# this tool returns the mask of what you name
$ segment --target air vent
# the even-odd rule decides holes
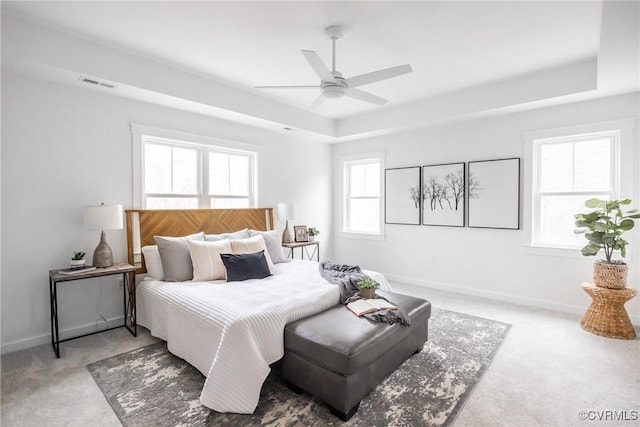
[[[96,85],[99,85],[99,83],[98,81],[87,78],[80,76],[79,79],[79,81]]]
[[[95,85],[112,89],[115,88],[115,85],[111,83],[99,81],[95,79],[89,78],[83,76],[79,76],[78,80],[84,83]]]

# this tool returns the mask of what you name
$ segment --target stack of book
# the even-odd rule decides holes
[[[58,273],[64,275],[69,275],[85,273],[96,269],[96,267],[90,266],[84,266],[80,267],[76,267],[58,270]]]

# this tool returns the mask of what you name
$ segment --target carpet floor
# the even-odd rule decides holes
[[[199,397],[205,378],[201,373],[184,361],[169,353],[163,341],[91,364],[87,367],[124,426],[211,426],[215,425],[254,426],[277,426],[300,425],[315,426],[338,425],[356,426],[385,425],[442,426],[452,422],[489,365],[509,329],[509,324],[449,311],[434,309],[430,323],[430,336],[422,351],[410,358],[362,401],[359,412],[346,424],[330,414],[326,405],[306,393],[299,395],[289,390],[279,378],[276,366],[263,385],[259,404],[253,415],[217,413],[199,404]]]

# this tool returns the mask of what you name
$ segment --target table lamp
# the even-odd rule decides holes
[[[84,206],[84,228],[88,230],[101,230],[101,236],[100,241],[94,252],[93,259],[93,266],[100,268],[110,267],[113,266],[113,260],[112,251],[106,242],[105,230],[123,229],[123,210],[122,205],[106,205],[103,203],[98,206]]]
[[[278,219],[286,221],[284,230],[282,236],[282,243],[290,243],[293,241],[289,229],[288,224],[288,220],[292,220],[295,219],[296,213],[296,205],[289,203],[278,203],[277,208],[277,213]]]

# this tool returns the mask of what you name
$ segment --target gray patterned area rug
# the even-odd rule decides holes
[[[263,385],[259,404],[254,414],[248,415],[216,413],[199,404],[199,397],[205,378],[201,373],[184,361],[168,353],[165,342],[160,342],[88,365],[88,369],[123,424],[128,427],[139,426],[325,426],[336,425],[357,426],[407,425],[416,426],[445,426],[451,424],[489,365],[507,333],[511,325],[486,319],[434,308],[429,327],[429,339],[422,351],[409,359],[363,400],[357,413],[349,422],[344,423],[332,415],[323,403],[305,393],[299,395],[289,390],[279,378],[276,366]]]

